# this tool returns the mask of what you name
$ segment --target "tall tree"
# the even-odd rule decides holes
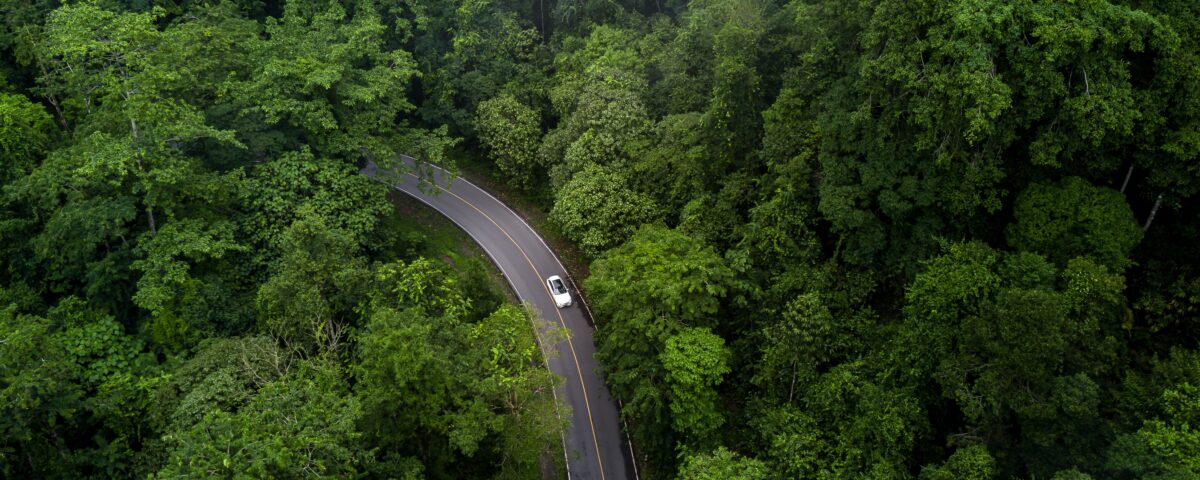
[[[533,174],[538,171],[537,143],[541,135],[539,112],[523,104],[510,94],[504,94],[480,103],[475,123],[479,138],[497,166],[507,177],[510,183],[522,188],[532,188]]]
[[[594,256],[618,245],[629,238],[640,225],[653,223],[662,216],[659,208],[649,196],[630,190],[628,178],[618,170],[590,165],[563,186],[550,213],[550,219],[558,225],[569,238],[578,243],[585,253]]]
[[[725,422],[719,407],[715,388],[730,371],[728,364],[729,352],[722,338],[703,328],[686,328],[668,338],[660,358],[666,373],[666,379],[670,385],[670,408],[673,419],[673,427],[682,435],[684,444],[698,448],[714,442],[717,431]]]
[[[561,407],[551,392],[559,380],[545,369],[543,351],[538,348],[533,332],[540,331],[543,345],[553,345],[559,334],[521,310],[505,305],[477,323],[467,323],[469,303],[447,272],[426,259],[380,266],[369,305],[366,326],[357,338],[356,389],[364,404],[364,431],[373,444],[395,452],[392,463],[401,463],[404,456],[419,458],[433,478],[483,475],[478,469],[490,463],[501,466],[496,473],[503,478],[525,478],[537,472],[547,454],[561,447]],[[481,459],[484,463],[464,465],[467,458]]]
[[[347,394],[335,366],[317,360],[304,364],[292,375],[265,385],[246,406],[237,412],[213,411],[191,429],[172,433],[166,437],[172,451],[166,465],[155,477],[162,478],[197,476],[239,477],[243,476],[309,478],[342,478],[360,473],[358,465],[367,452],[360,450],[355,426],[362,414],[361,405],[355,396]]]
[[[153,237],[164,223],[204,210],[199,205],[221,204],[212,194],[220,188],[221,177],[205,171],[187,149],[194,141],[207,140],[238,146],[231,132],[209,127],[195,107],[166,95],[164,88],[174,76],[172,60],[160,51],[163,37],[154,14],[116,13],[89,3],[64,7],[49,15],[37,52],[43,93],[61,99],[66,120],[73,126],[72,137],[26,177],[11,183],[5,195],[23,206],[39,224],[34,233],[34,257],[46,271],[45,280],[54,291],[73,291],[82,286],[82,292],[118,311],[131,284],[126,268],[141,233]]]
[[[250,110],[262,113],[267,123],[285,123],[305,133],[306,141],[324,155],[353,160],[365,155],[380,161],[391,161],[395,155],[416,146],[403,125],[398,126],[399,115],[414,109],[405,93],[410,80],[418,73],[411,53],[399,49],[387,50],[382,40],[386,27],[372,2],[357,2],[351,16],[339,2],[286,2],[281,17],[266,19],[265,38],[257,40],[251,49],[256,61],[245,83],[237,86],[235,92]]]
[[[534,27],[535,19],[528,18],[533,2],[467,0],[435,4],[409,2],[403,10],[411,10],[414,21],[413,51],[423,70],[419,83],[423,98],[419,113],[427,124],[450,126],[453,135],[473,135],[478,133],[475,112],[487,100],[508,93],[515,93],[525,101],[540,94],[536,89],[545,83],[544,67],[546,52],[537,45],[544,39]]]
[[[949,480],[953,479],[974,480],[988,480],[994,478],[995,461],[988,452],[986,447],[982,445],[976,445],[957,449],[944,464],[934,466],[928,466],[922,469],[920,476],[921,480]]]
[[[40,46],[40,60],[47,72],[41,79],[46,92],[67,98],[78,124],[76,131],[78,149],[59,158],[68,165],[57,164],[43,167],[61,172],[84,169],[81,173],[105,179],[108,187],[124,187],[124,191],[137,196],[146,215],[146,224],[151,235],[157,231],[156,210],[162,210],[169,219],[180,206],[180,196],[203,185],[182,181],[199,177],[195,161],[179,150],[186,142],[207,138],[237,144],[231,132],[211,128],[195,108],[178,100],[164,97],[162,88],[172,77],[173,64],[159,55],[158,46],[162,41],[162,34],[156,27],[154,14],[118,13],[102,9],[92,3],[56,9],[47,20],[45,37]],[[102,147],[109,155],[96,159],[84,154]]]
[[[745,162],[760,142],[761,135],[763,82],[757,70],[758,58],[765,29],[764,21],[766,2],[752,1],[710,2],[705,8],[724,21],[713,36],[713,88],[704,117],[704,129],[713,163],[709,168],[709,178],[716,180],[732,164]]]
[[[915,9],[905,2],[883,1],[846,4],[825,3],[799,8],[800,35],[808,44],[787,84],[818,103],[812,109],[820,122],[822,183],[819,210],[843,241],[842,258],[863,266],[879,260],[910,269],[935,249],[934,236],[964,232],[1001,207],[1006,173],[1029,167],[1112,173],[1118,166],[1109,153],[1134,145],[1133,126],[1143,115],[1136,100],[1145,87],[1130,73],[1155,56],[1172,52],[1171,33],[1149,14],[1105,1],[1063,6],[1035,3],[985,2],[923,5]]]
[[[1048,475],[1073,465],[1096,463],[1105,438],[1100,417],[1100,383],[1111,371],[1123,314],[1123,278],[1085,258],[1072,259],[1061,272],[1042,257],[1029,253],[1003,254],[978,243],[952,245],[947,254],[932,260],[908,290],[901,350],[898,373],[919,384],[932,379],[941,395],[954,402],[965,421],[952,429],[949,438],[969,445],[975,442],[1011,446],[1025,454],[1002,461],[998,471],[1019,472],[1028,469],[1031,474]]]
[[[273,335],[301,355],[337,354],[345,338],[352,310],[358,303],[360,292],[370,282],[370,273],[358,251],[358,247],[346,233],[330,226],[311,209],[302,209],[299,218],[284,233],[281,240],[281,256],[269,279],[259,287],[256,302],[259,313],[260,331]]]
[[[680,471],[678,478],[684,480],[761,480],[768,478],[765,466],[760,462],[751,458],[745,458],[722,447],[721,447],[711,453],[698,455],[690,455],[685,459]]]
[[[0,468],[6,476],[47,476],[66,475],[69,471],[69,450],[65,442],[70,422],[81,410],[82,388],[72,377],[74,370],[62,341],[51,334],[49,322],[43,318],[18,314],[12,305],[0,310],[0,334],[5,346],[0,352],[0,406],[4,410],[0,422],[0,437],[5,448],[0,449],[0,457],[5,460]]]
[[[1142,238],[1142,232],[1124,198],[1114,190],[1093,186],[1079,177],[1068,177],[1056,185],[1038,183],[1032,185],[1018,196],[1014,209],[1015,222],[1007,228],[1009,245],[1020,250],[1041,253],[1060,265],[1077,256],[1087,256],[1114,271],[1120,271],[1129,264],[1128,255]]]
[[[215,325],[209,314],[210,307],[204,299],[204,284],[192,271],[193,267],[206,262],[219,260],[232,252],[246,251],[245,247],[234,240],[234,226],[232,222],[215,222],[208,224],[192,218],[165,225],[158,234],[139,245],[139,251],[145,257],[132,263],[131,268],[142,271],[143,275],[138,281],[138,290],[132,299],[138,306],[150,312],[152,318],[147,328],[150,338],[168,350],[175,351],[193,345],[201,338],[209,336],[221,325]]]
[[[626,243],[604,254],[590,265],[592,274],[583,285],[591,295],[597,318],[597,358],[607,366],[607,381],[615,396],[625,402],[623,413],[635,427],[631,433],[640,448],[652,453],[656,471],[673,472],[676,443],[686,439],[681,434],[691,435],[707,431],[721,424],[710,389],[719,379],[719,372],[725,368],[722,340],[703,330],[690,330],[694,335],[676,338],[669,354],[668,343],[688,327],[714,327],[721,302],[734,281],[734,273],[713,249],[681,233],[658,226],[645,226]],[[668,386],[674,382],[683,396],[672,397]],[[690,375],[710,366],[714,371]],[[692,353],[705,355],[699,359],[688,358]],[[672,414],[676,409],[681,414],[677,421]],[[689,431],[677,432],[676,424]],[[705,409],[691,412],[690,407]],[[671,362],[672,373],[665,364]],[[676,380],[667,380],[677,374]]]
[[[4,164],[0,166],[3,172],[0,178],[0,184],[4,184],[28,173],[36,164],[49,146],[53,132],[51,119],[44,109],[23,96],[9,93],[0,93],[0,152],[4,157]]]

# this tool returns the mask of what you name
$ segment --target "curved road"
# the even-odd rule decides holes
[[[598,366],[594,356],[593,329],[580,309],[585,307],[578,293],[572,288],[573,306],[557,309],[545,282],[545,278],[555,275],[570,278],[561,263],[547,245],[522,218],[490,194],[464,179],[456,178],[436,167],[422,164],[422,176],[433,179],[433,184],[421,185],[414,173],[416,163],[405,156],[407,167],[402,174],[384,171],[371,162],[362,172],[386,183],[439,211],[468,233],[488,254],[504,275],[521,301],[529,303],[548,320],[570,330],[569,337],[556,346],[559,355],[548,360],[550,370],[566,379],[555,395],[571,408],[570,426],[564,436],[569,479],[623,480],[637,478],[627,437],[622,431],[617,406],[597,372]]]

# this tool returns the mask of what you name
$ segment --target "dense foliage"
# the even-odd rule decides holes
[[[385,186],[357,173],[367,159],[391,160],[399,150],[437,162],[453,142],[444,128],[420,126],[409,91],[420,72],[412,53],[396,43],[413,32],[383,17],[384,10],[370,3],[207,4],[83,3],[61,6],[4,2],[4,79],[0,102],[0,146],[3,156],[0,245],[0,478],[348,478],[530,478],[562,461],[559,407],[550,391],[557,382],[542,365],[529,313],[505,302],[479,255],[433,239],[418,223],[397,220]]]
[[[463,284],[482,281],[480,272],[439,261],[419,239],[397,230],[385,189],[356,174],[361,164],[402,154],[484,170],[545,210],[549,224],[592,262],[584,286],[595,309],[597,354],[648,478],[729,479],[796,478],[1192,478],[1200,474],[1200,126],[1200,4],[1186,0],[705,0],[197,1],[0,2],[0,183],[0,475],[43,477],[221,476],[431,478],[538,477],[561,428],[525,313]]]

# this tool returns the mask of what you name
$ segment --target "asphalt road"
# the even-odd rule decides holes
[[[570,278],[561,263],[547,245],[520,216],[482,189],[461,178],[455,178],[435,167],[425,165],[427,178],[433,178],[436,187],[427,183],[422,187],[412,172],[399,175],[386,173],[371,163],[362,172],[382,181],[439,211],[464,230],[484,249],[506,278],[521,301],[529,303],[546,319],[569,330],[570,336],[555,347],[559,354],[548,361],[550,370],[566,379],[556,394],[570,409],[570,426],[563,436],[569,479],[625,480],[637,477],[626,435],[622,430],[616,402],[611,397],[599,374],[599,367],[594,357],[593,326],[588,323],[583,311],[584,306],[575,288],[571,287],[573,306],[558,309],[544,279],[554,275]],[[414,161],[406,159],[411,171]]]

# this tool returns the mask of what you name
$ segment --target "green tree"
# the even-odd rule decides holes
[[[44,109],[22,96],[9,93],[0,93],[0,153],[4,158],[0,168],[4,172],[0,179],[1,185],[28,173],[50,145],[52,130],[51,119]]]
[[[705,194],[708,187],[705,171],[707,159],[703,144],[704,135],[701,128],[702,114],[692,113],[670,115],[658,121],[652,135],[654,144],[643,154],[637,157],[631,166],[633,172],[632,179],[637,189],[652,195],[670,212],[677,211],[690,201]]]
[[[995,461],[988,452],[986,447],[981,445],[972,446],[956,449],[947,461],[940,465],[923,467],[920,476],[920,480],[989,480],[994,478]]]
[[[467,454],[474,453],[490,426],[481,424],[479,416],[484,414],[485,421],[496,421],[481,403],[472,405],[465,397],[465,384],[469,379],[453,374],[467,369],[455,355],[463,345],[467,329],[459,316],[467,311],[466,299],[459,296],[440,298],[437,293],[457,292],[451,279],[430,261],[419,259],[410,264],[382,265],[376,275],[377,293],[373,294],[370,313],[363,332],[357,338],[357,390],[364,402],[364,412],[368,420],[366,432],[376,444],[411,455],[419,455],[422,462],[439,472],[457,457],[454,449]],[[468,407],[458,423],[453,420],[461,406]]]
[[[814,476],[823,463],[822,453],[827,447],[815,420],[797,407],[788,405],[776,406],[767,406],[757,402],[754,419],[750,423],[760,437],[756,447],[759,457],[775,475],[796,478],[807,476]]]
[[[7,476],[52,476],[69,474],[69,449],[65,442],[69,427],[81,410],[84,393],[80,385],[73,380],[74,368],[60,339],[51,334],[50,322],[43,318],[17,314],[14,307],[10,306],[0,310],[0,334],[4,347],[0,352],[0,406],[3,410],[0,420],[0,435],[4,448],[0,450],[0,457],[4,460],[0,470]]]
[[[2,353],[4,362],[0,374],[0,408],[4,409],[5,422],[0,423],[0,442],[6,475],[27,476],[51,476],[74,475],[89,472],[108,477],[135,475],[135,449],[152,438],[152,431],[144,428],[143,419],[150,408],[153,391],[162,380],[156,359],[147,353],[141,340],[126,334],[123,327],[114,318],[74,297],[67,297],[49,310],[45,318],[17,314],[13,305],[0,313],[0,336],[6,346]]]
[[[263,25],[254,19],[244,17],[241,11],[258,0],[242,2],[241,8],[234,2],[200,2],[193,4],[188,0],[184,0],[186,13],[170,15],[171,22],[163,31],[162,39],[155,51],[170,65],[173,75],[166,78],[162,88],[167,96],[182,100],[203,110],[206,120],[222,129],[233,130],[244,149],[212,141],[202,141],[193,151],[199,151],[206,166],[220,171],[276,157],[286,149],[296,149],[303,139],[303,133],[286,125],[267,123],[263,113],[248,107],[236,92],[261,65],[254,49],[262,41]]]
[[[1157,355],[1149,361],[1149,368],[1129,368],[1123,375],[1121,388],[1114,393],[1117,399],[1123,430],[1134,431],[1146,420],[1166,416],[1162,400],[1163,394],[1168,390],[1184,384],[1200,385],[1200,352],[1193,350],[1176,347],[1164,354]]]
[[[881,478],[906,478],[911,470],[909,463],[919,439],[929,427],[918,399],[909,388],[890,386],[872,372],[874,361],[857,360],[842,363],[814,380],[799,386],[795,404],[769,405],[753,404],[756,413],[750,423],[761,438],[760,457],[780,476],[791,478],[820,478],[843,479],[868,477]]]
[[[239,217],[239,227],[252,241],[259,252],[269,260],[279,248],[283,232],[297,219],[300,212],[310,209],[328,225],[349,235],[351,241],[358,245],[370,245],[372,236],[380,224],[380,217],[393,211],[393,207],[386,201],[386,188],[360,175],[349,165],[324,158],[315,157],[307,147],[297,152],[290,152],[250,169],[238,186],[239,201],[245,213]]]
[[[200,423],[209,413],[219,411],[231,413],[237,412],[253,399],[260,388],[287,375],[295,362],[294,355],[280,348],[276,340],[265,336],[247,336],[249,337],[211,338],[198,345],[193,355],[173,370],[169,379],[156,389],[149,413],[150,424],[159,432],[183,432]]]
[[[481,377],[476,387],[482,395],[503,412],[503,424],[500,430],[500,448],[501,468],[497,478],[520,479],[541,476],[544,461],[553,458],[553,465],[560,469],[565,467],[559,463],[563,430],[568,426],[562,415],[565,406],[558,402],[551,391],[561,383],[561,379],[544,367],[546,359],[537,344],[556,345],[564,333],[550,327],[548,322],[533,322],[534,314],[505,304],[471,329],[468,335],[472,352],[486,352],[477,359],[482,360]],[[536,340],[531,332],[535,329],[541,332]]]
[[[576,242],[586,254],[596,256],[628,239],[640,225],[654,223],[661,218],[661,211],[652,198],[629,189],[629,180],[618,170],[596,166],[589,166],[575,176],[560,189],[549,218],[559,226],[567,237]]]
[[[330,226],[311,209],[303,209],[298,220],[284,232],[281,241],[281,257],[271,277],[259,287],[256,302],[259,312],[260,331],[274,336],[302,355],[336,354],[344,341],[351,311],[358,303],[360,292],[370,281],[370,272],[351,237],[344,232]]]
[[[666,372],[666,379],[670,385],[670,409],[675,430],[682,434],[685,444],[697,446],[713,442],[718,431],[725,421],[719,407],[716,387],[730,371],[728,364],[730,354],[723,339],[704,328],[686,328],[667,339],[660,360]]]
[[[755,363],[757,372],[753,378],[754,382],[773,398],[791,403],[817,375],[860,352],[869,350],[869,343],[864,340],[873,325],[860,315],[850,315],[836,318],[817,292],[809,292],[800,295],[788,302],[778,318],[763,321],[758,339],[762,355]]]
[[[1014,211],[1015,222],[1007,228],[1008,243],[1016,249],[1041,253],[1062,266],[1067,260],[1080,256],[1087,256],[1114,271],[1120,271],[1129,265],[1128,255],[1142,238],[1142,233],[1122,195],[1115,191],[1101,187],[1095,187],[1079,177],[1068,177],[1056,185],[1037,183],[1026,189],[1017,199]]]
[[[1200,475],[1200,462],[1194,453],[1200,448],[1200,433],[1196,426],[1200,419],[1200,389],[1188,383],[1183,383],[1165,391],[1159,399],[1165,412],[1161,417],[1149,419],[1134,433],[1123,435],[1114,442],[1110,450],[1107,466],[1110,470],[1131,478],[1162,479],[1184,478]]]
[[[647,67],[647,59],[635,49],[641,33],[633,29],[610,25],[603,25],[595,28],[584,37],[565,37],[555,57],[555,85],[549,96],[555,113],[568,120],[577,109],[583,109],[584,115],[576,118],[584,121],[596,119],[596,114],[605,113],[621,115],[620,109],[611,109],[596,101],[606,99],[632,102],[620,106],[638,108],[641,103],[639,96],[644,90],[646,81],[642,75]],[[626,120],[636,120],[637,116],[626,116]],[[587,126],[575,123],[571,129]],[[635,113],[627,111],[625,115]]]
[[[204,284],[191,272],[193,265],[208,261],[219,260],[227,254],[247,250],[234,240],[234,224],[228,221],[208,223],[196,219],[184,219],[164,226],[156,236],[150,237],[139,245],[139,251],[146,257],[132,262],[131,268],[142,271],[143,275],[138,281],[138,290],[132,301],[150,313],[152,318],[148,328],[150,339],[172,351],[194,344],[201,336],[208,336],[215,326],[211,319],[205,318],[208,308],[202,297]]]
[[[756,190],[758,195],[749,211],[739,246],[750,254],[756,265],[804,265],[820,257],[820,238],[816,225],[819,216],[816,212],[819,170],[818,160],[820,133],[816,120],[803,113],[810,107],[795,89],[785,88],[779,94],[774,104],[763,112],[763,142],[759,154],[765,162],[767,171]]]
[[[675,319],[688,324],[701,325],[718,313],[721,298],[726,295],[735,279],[734,273],[712,248],[679,232],[659,226],[643,226],[629,241],[595,260],[589,269],[592,273],[584,284],[600,314],[602,326],[607,319],[616,322],[642,317]]]
[[[423,71],[419,84],[423,100],[419,112],[426,123],[448,125],[454,134],[478,134],[480,139],[485,138],[476,113],[486,101],[503,96],[503,92],[516,93],[524,99],[529,95],[539,95],[538,87],[545,83],[546,52],[538,46],[542,39],[528,15],[533,11],[533,4],[525,2],[468,0],[438,4],[419,4],[415,2],[398,2],[408,4],[397,9],[413,17],[413,52]]]
[[[665,355],[668,341],[687,327],[713,327],[721,302],[735,280],[734,273],[713,249],[682,233],[659,226],[645,226],[625,244],[606,253],[591,264],[591,276],[583,283],[592,300],[597,322],[597,358],[606,366],[606,380],[614,395],[624,401],[623,415],[629,417],[634,441],[651,454],[656,469],[672,472],[678,438],[672,414],[669,372],[663,362],[670,357],[681,376],[691,368],[678,354]],[[714,422],[710,411],[682,413],[700,415],[700,420],[681,418],[678,425],[708,427]],[[716,379],[702,375],[679,386],[700,387]],[[714,347],[716,352],[707,358],[708,366],[719,367],[723,350]],[[713,400],[701,387],[684,392],[700,392],[687,399]],[[714,337],[702,336],[702,345],[711,347],[717,343]]]
[[[150,431],[144,428],[142,421],[151,407],[154,391],[163,380],[155,357],[147,351],[141,339],[126,334],[124,327],[111,316],[73,297],[68,297],[48,311],[48,317],[61,329],[54,334],[60,341],[70,362],[73,381],[81,387],[85,396],[82,403],[84,415],[80,415],[72,433],[88,440],[64,449],[70,450],[72,466],[79,472],[93,471],[109,477],[136,475],[135,449],[153,438]]]
[[[561,447],[561,408],[550,392],[559,381],[546,370],[532,332],[546,327],[531,324],[530,317],[514,307],[503,307],[473,326],[451,316],[427,316],[420,307],[399,310],[377,304],[363,332],[358,338],[357,392],[364,402],[364,430],[374,445],[421,459],[433,476],[462,476],[477,468],[462,464],[467,457],[490,458],[502,466],[497,473],[503,478],[526,478],[540,469],[542,460]]]
[[[1134,72],[1157,56],[1174,56],[1175,35],[1148,13],[1108,1],[1061,5],[994,1],[925,4],[915,8],[905,1],[851,3],[821,2],[798,10],[800,61],[784,82],[814,104],[808,109],[819,123],[821,179],[819,210],[843,243],[841,257],[860,266],[880,261],[913,271],[919,261],[936,251],[935,236],[960,236],[1000,209],[1005,187],[999,182],[1012,172],[1025,173],[1032,166],[1101,175],[1116,174],[1118,156],[1109,153],[1140,144],[1133,128],[1146,113],[1138,99],[1151,92]],[[875,52],[847,56],[844,52]]]
[[[43,164],[28,175],[13,182],[5,191],[7,198],[17,204],[29,206],[27,218],[40,220],[28,226],[30,254],[41,274],[40,281],[56,291],[66,291],[81,281],[86,292],[121,291],[115,284],[127,279],[111,270],[128,261],[130,243],[141,230],[134,221],[138,216],[139,207],[136,198],[112,184],[122,185],[121,175],[104,168],[104,164],[118,164],[129,157],[129,152],[120,145],[107,142],[108,137],[95,137],[76,148],[70,147],[53,152]],[[81,155],[90,150],[90,159]]]
[[[681,466],[678,478],[682,480],[765,480],[768,476],[768,471],[761,461],[750,458],[746,458],[723,447],[719,447],[711,453],[688,455]]]
[[[364,431],[376,445],[414,454],[414,447],[420,445],[426,452],[421,459],[427,466],[443,459],[429,458],[433,455],[449,455],[443,433],[438,441],[428,434],[446,428],[443,411],[449,408],[448,388],[452,383],[451,367],[440,353],[451,350],[443,338],[452,335],[447,320],[427,317],[415,309],[399,311],[381,307],[371,315],[356,342],[358,359],[356,391],[363,401],[364,413],[367,422]]]
[[[747,158],[761,141],[762,80],[757,70],[758,56],[763,49],[761,43],[765,33],[764,16],[765,2],[750,1],[710,2],[705,8],[724,21],[712,38],[713,72],[712,90],[704,118],[704,130],[714,163],[708,167],[709,178],[716,180],[732,163]]]
[[[647,81],[645,77],[646,61],[629,45],[637,40],[639,34],[630,30],[600,26],[585,39],[569,41],[555,58],[556,84],[549,94],[553,110],[562,120],[543,140],[539,153],[542,162],[549,170],[551,185],[557,190],[590,165],[600,165],[622,167],[641,156],[649,146],[652,123],[644,99]]]
[[[1130,169],[1125,173],[1138,173],[1125,191],[1133,198],[1141,197],[1147,199],[1157,194],[1166,194],[1168,204],[1176,204],[1171,200],[1195,195],[1200,185],[1195,174],[1200,142],[1195,129],[1189,128],[1200,113],[1188,99],[1196,87],[1198,79],[1185,73],[1188,65],[1195,65],[1200,59],[1197,47],[1200,43],[1200,18],[1195,5],[1185,1],[1161,0],[1148,2],[1137,2],[1135,7],[1154,17],[1162,26],[1161,45],[1151,46],[1158,54],[1154,61],[1156,82],[1135,97],[1142,119],[1134,124],[1134,136],[1140,140],[1140,147],[1129,154]]]
[[[313,145],[320,154],[336,158],[355,159],[364,154],[382,161],[389,161],[409,145],[397,145],[403,127],[397,127],[397,116],[414,108],[405,93],[410,80],[418,73],[411,54],[402,50],[387,50],[381,41],[386,28],[373,2],[358,2],[350,16],[339,2],[286,2],[280,18],[267,18],[264,37],[251,46],[255,63],[245,82],[233,90],[251,110],[263,114],[266,122],[272,124],[283,122],[304,132],[307,143]]]
[[[32,64],[36,49],[35,40],[39,34],[46,17],[59,3],[49,0],[25,1],[7,0],[2,3],[0,19],[0,48],[12,51],[11,59],[6,57],[4,70],[19,65],[27,65]]]
[[[476,126],[480,140],[487,149],[493,161],[512,184],[527,189],[532,186],[533,176],[539,166],[537,155],[538,140],[541,136],[539,113],[523,104],[510,94],[504,94],[479,104],[476,122]]]
[[[951,436],[1016,445],[1031,452],[1019,461],[1033,473],[1048,475],[1073,465],[1096,463],[1104,438],[1096,433],[1101,428],[1099,380],[1110,374],[1123,315],[1123,278],[1084,258],[1072,259],[1061,272],[1041,257],[1032,253],[1003,254],[978,243],[951,245],[947,254],[932,260],[907,291],[906,319],[901,332],[903,356],[898,359],[902,374],[920,384],[922,378],[932,378],[940,388],[941,395],[954,402],[966,420]],[[1018,465],[1001,463],[999,472],[1010,471]]]
[[[358,474],[367,452],[360,450],[359,435],[355,427],[362,414],[360,402],[346,391],[335,366],[321,364],[322,359],[304,364],[292,375],[265,385],[244,408],[235,413],[220,411],[210,412],[197,424],[189,429],[168,434],[165,438],[171,449],[170,457],[157,478],[171,478],[195,476],[235,478],[244,477],[341,478]]]
[[[555,4],[550,15],[554,20],[557,29],[573,33],[585,32],[590,29],[601,28],[610,23],[618,23],[642,5],[628,0],[612,1],[588,0],[568,0]]]
[[[419,308],[427,314],[457,320],[465,320],[472,305],[471,298],[464,295],[458,279],[443,264],[421,257],[409,262],[398,261],[378,266],[375,271],[375,280],[378,286],[376,291],[372,293],[372,302],[376,307],[385,306],[398,309]]]
[[[1093,477],[1074,468],[1057,472],[1050,480],[1092,480]]]
[[[183,154],[181,148],[186,142],[207,139],[238,145],[232,133],[208,126],[200,113],[190,104],[164,96],[163,88],[172,78],[172,63],[158,56],[163,34],[155,27],[156,13],[118,13],[102,9],[94,4],[79,4],[55,10],[47,20],[45,38],[39,46],[40,60],[46,72],[40,79],[47,92],[71,99],[68,105],[77,118],[76,147],[62,158],[68,165],[51,162],[41,168],[54,170],[45,174],[57,178],[72,170],[93,178],[91,186],[118,187],[117,192],[137,196],[145,213],[148,229],[153,235],[157,230],[156,210],[164,211],[169,218],[181,207],[180,197],[203,187],[205,182],[183,180],[198,179],[196,161]],[[96,150],[106,153],[96,157]]]
[[[42,269],[44,281],[52,291],[82,293],[114,312],[126,311],[133,279],[126,271],[142,231],[153,237],[162,224],[222,207],[222,177],[205,170],[189,149],[198,142],[212,142],[238,148],[233,132],[212,128],[194,106],[169,96],[168,86],[176,80],[171,58],[162,54],[163,34],[157,29],[155,13],[117,13],[89,3],[63,7],[49,15],[37,49],[42,94],[60,99],[65,122],[71,125],[71,136],[26,176],[11,183],[4,194],[38,223],[31,227],[33,261]]]

